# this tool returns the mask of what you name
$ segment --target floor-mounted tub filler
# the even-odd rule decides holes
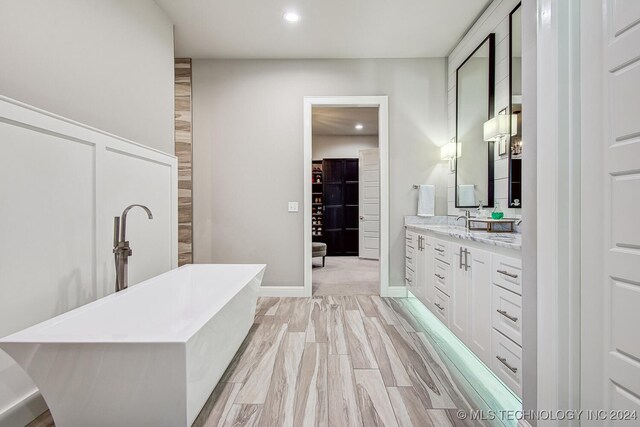
[[[171,271],[1,339],[0,346],[30,375],[42,394],[58,427],[145,426],[190,426],[193,422],[246,336],[253,322],[258,291],[266,265],[189,265]]]

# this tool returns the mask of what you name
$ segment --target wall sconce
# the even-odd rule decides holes
[[[455,164],[454,159],[461,157],[461,143],[456,143],[453,137],[450,142],[441,146],[440,150],[441,152],[441,159],[449,161],[449,168],[452,173],[455,169]]]
[[[497,115],[484,123],[483,128],[484,141],[494,141],[499,143],[499,155],[501,156],[506,154],[506,140],[508,136],[515,135],[517,134],[517,116],[514,114],[506,114],[506,108]]]

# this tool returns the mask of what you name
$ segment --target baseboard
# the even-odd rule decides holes
[[[261,286],[259,292],[259,296],[266,297],[305,297],[305,290],[304,286]]]
[[[261,286],[259,292],[259,296],[264,297],[307,297],[304,286]],[[401,298],[407,297],[407,289],[403,286],[392,286],[387,289],[387,293],[382,297]]]
[[[24,399],[18,402],[0,414],[0,427],[7,427],[24,426],[28,424],[48,409],[48,408],[42,396],[36,389],[35,391]]]
[[[391,286],[387,288],[387,293],[386,297],[395,298],[403,298],[407,297],[407,288],[403,286]]]

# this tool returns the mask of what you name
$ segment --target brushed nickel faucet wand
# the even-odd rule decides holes
[[[139,207],[145,210],[149,219],[153,219],[152,212],[145,206],[138,204],[134,204],[127,207],[123,212],[121,217],[114,217],[114,244],[113,251],[115,259],[116,277],[115,291],[117,292],[127,288],[128,286],[128,257],[132,256],[132,251],[126,238],[126,221],[128,212],[135,207]]]
[[[456,218],[456,221],[463,219],[465,220],[465,228],[468,233],[470,230],[470,211],[468,210],[464,210],[464,215],[461,215]]]

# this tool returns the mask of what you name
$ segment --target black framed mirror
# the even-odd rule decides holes
[[[508,147],[509,165],[508,188],[508,206],[511,208],[522,208],[522,157],[523,153],[522,136],[522,49],[521,4],[518,4],[511,12],[509,18],[509,107],[510,113],[516,116],[516,120],[511,120],[512,126],[516,126],[516,129],[511,128]]]
[[[456,70],[456,134],[455,183],[455,208],[476,208],[481,204],[485,207],[493,207],[494,201],[494,142],[485,142],[483,133],[484,123],[494,117],[495,77],[495,33],[490,33]]]

